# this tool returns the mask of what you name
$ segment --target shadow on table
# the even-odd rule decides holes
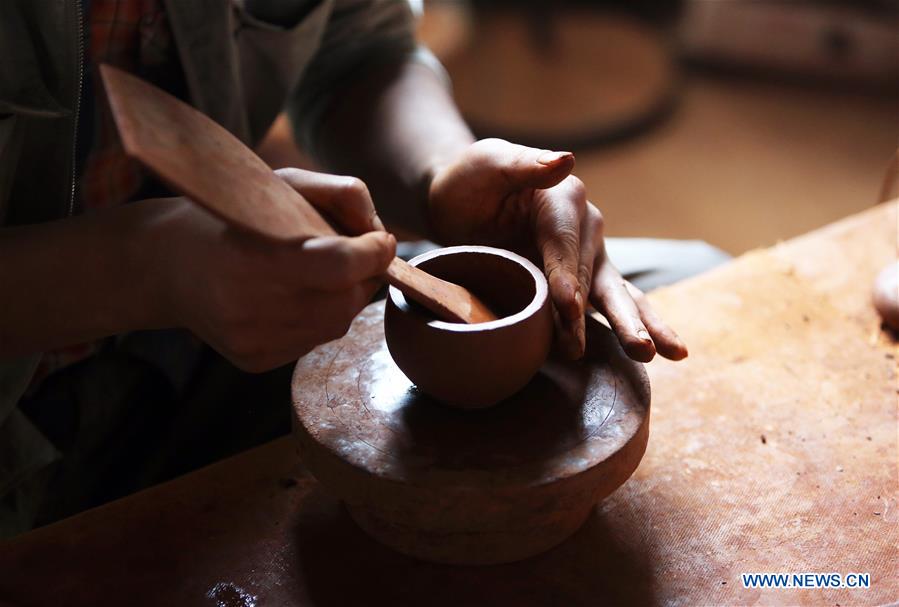
[[[651,569],[639,546],[623,545],[616,537],[612,523],[596,510],[576,534],[559,546],[539,556],[513,564],[478,567],[438,565],[409,558],[371,540],[357,527],[341,504],[321,489],[316,489],[304,499],[294,536],[305,588],[315,607],[354,605],[523,605],[650,605],[655,604]],[[307,597],[297,597],[298,605]]]

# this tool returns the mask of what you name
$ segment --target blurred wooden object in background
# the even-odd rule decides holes
[[[479,136],[496,136],[532,145],[562,149],[577,148],[637,131],[665,113],[673,103],[678,77],[671,38],[661,29],[626,14],[582,8],[568,8],[552,3],[527,3],[526,8],[483,8],[475,13],[441,6],[450,24],[456,24],[465,15],[469,20],[465,44],[440,45],[448,50],[440,56],[452,76],[456,99],[461,111]],[[425,31],[437,32],[440,28],[432,27]]]
[[[787,2],[772,0],[732,0],[725,2],[702,0],[686,0],[680,27],[680,37],[685,55],[692,60],[729,69],[743,69],[754,72],[824,80],[851,86],[896,90],[899,85],[899,5],[895,2]]]

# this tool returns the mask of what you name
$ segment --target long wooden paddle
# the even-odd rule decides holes
[[[100,65],[100,72],[126,153],[140,161],[168,184],[232,225],[277,240],[288,240],[335,234],[334,230],[300,194],[273,173],[268,165],[236,137],[201,112],[145,81],[109,65]],[[487,306],[465,288],[432,276],[395,257],[387,269],[387,281],[440,318],[452,322],[478,323],[497,319]]]

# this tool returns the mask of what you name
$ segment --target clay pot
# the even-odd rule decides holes
[[[398,289],[390,286],[385,309],[385,333],[388,349],[396,364],[421,391],[446,404],[464,408],[478,408],[490,406],[514,394],[526,385],[539,369],[549,353],[553,334],[553,321],[547,282],[539,268],[525,258],[505,250],[482,246],[458,246],[431,251],[412,259],[410,263],[436,276],[466,287],[483,300],[501,318],[490,322],[474,324],[451,323],[438,320],[422,308],[406,299]]]

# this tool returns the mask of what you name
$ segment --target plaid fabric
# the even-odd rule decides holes
[[[90,10],[89,69],[94,70],[101,63],[108,63],[152,81],[167,80],[165,70],[176,71],[177,59],[171,33],[161,0],[92,0]],[[126,202],[139,191],[146,175],[140,164],[125,155],[98,77],[93,77],[95,101],[93,144],[85,165],[80,184],[82,209],[106,208]]]
[[[144,188],[149,177],[139,164],[125,155],[97,71],[99,63],[107,63],[136,74],[176,94],[183,85],[183,76],[162,0],[90,0],[87,18],[85,70],[86,101],[81,108],[89,114],[79,126],[79,139],[89,145],[77,189],[79,209],[83,211],[108,208],[131,201]],[[29,386],[32,391],[49,373],[99,352],[104,341],[72,345],[45,353]]]

